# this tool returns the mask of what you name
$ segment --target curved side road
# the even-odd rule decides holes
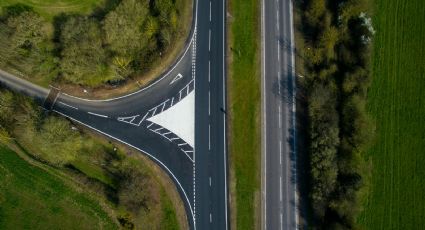
[[[134,93],[117,98],[106,100],[88,100],[61,93],[59,89],[53,87],[49,90],[42,88],[5,72],[0,70],[0,84],[18,92],[32,97],[46,108],[99,132],[104,135],[128,145],[146,154],[169,174],[176,186],[184,202],[190,229],[228,229],[227,154],[226,124],[225,63],[225,0],[213,1],[215,0],[196,2],[194,10],[196,14],[191,31],[192,36],[183,55],[169,71],[154,83]],[[188,141],[163,127],[151,121],[153,117],[166,112],[190,95],[194,95],[194,141]]]

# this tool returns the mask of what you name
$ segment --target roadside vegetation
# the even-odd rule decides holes
[[[30,164],[21,158],[14,152],[4,146],[0,146],[0,229],[57,229],[58,227],[62,229],[118,229],[118,225],[98,203],[97,200],[70,185],[65,182],[63,178],[56,176],[36,166]]]
[[[299,83],[305,94],[308,125],[308,153],[310,181],[308,194],[312,210],[312,219],[308,223],[318,229],[350,229],[357,228],[357,218],[362,208],[363,197],[368,188],[370,170],[369,165],[364,158],[365,152],[374,138],[374,124],[366,113],[366,106],[367,90],[371,82],[370,65],[370,49],[374,31],[370,16],[370,6],[367,0],[310,0],[296,4],[301,13],[301,25],[298,29],[302,32],[301,44],[297,47],[303,47],[302,51],[298,50],[296,54],[302,57],[305,71],[299,79]]]
[[[111,219],[125,229],[179,229],[186,226],[184,215],[177,214],[175,210],[183,211],[176,190],[157,171],[145,158],[141,159],[140,154],[102,139],[61,117],[48,114],[32,102],[29,98],[14,94],[6,90],[0,90],[0,144],[15,148],[19,148],[27,158],[35,163],[32,168],[40,167],[48,170],[52,174],[44,177],[51,177],[62,174],[66,180],[62,182],[49,182],[32,185],[42,191],[33,194],[32,203],[27,200],[26,190],[15,189],[13,184],[0,185],[0,201],[10,206],[1,206],[1,212],[13,212],[13,210],[5,210],[6,207],[12,208],[14,203],[18,203],[27,211],[22,218],[28,218],[27,223],[36,221],[38,215],[49,215],[49,211],[42,213],[33,213],[37,209],[25,208],[34,204],[39,206],[46,200],[46,207],[59,211],[65,207],[50,205],[55,201],[53,193],[61,192],[64,188],[58,187],[54,183],[69,183],[79,191],[92,195],[108,210],[108,216],[101,219]],[[70,215],[66,209],[63,214],[55,217],[65,219],[73,215],[90,222],[96,222],[93,211],[79,211],[75,209]],[[19,175],[20,171],[12,165],[6,165],[8,158],[17,158],[10,151],[5,150],[8,155],[1,156],[6,160],[2,169],[9,166],[8,173]],[[74,199],[76,207],[87,205],[82,197],[77,199],[70,193],[63,193],[63,200]],[[28,178],[23,176],[15,178],[13,183],[20,184],[27,184]],[[0,214],[0,223],[9,224],[11,220],[5,217]],[[4,195],[15,191],[15,196]],[[40,222],[40,227],[49,228]],[[56,222],[62,227],[59,218]]]
[[[230,0],[228,6],[230,14],[228,30],[229,42],[228,54],[229,52],[229,78],[228,82],[229,90],[229,126],[230,130],[229,139],[231,143],[229,147],[230,153],[230,175],[232,183],[230,187],[231,199],[232,228],[246,230],[259,228],[260,204],[260,144],[261,140],[260,133],[260,72],[258,66],[260,66],[259,57],[260,32],[259,21],[259,2],[256,0]]]
[[[376,123],[377,131],[375,144],[367,153],[367,157],[373,164],[370,193],[365,202],[364,211],[358,220],[365,229],[425,229],[425,199],[424,195],[425,187],[425,172],[423,168],[425,164],[425,71],[425,23],[425,3],[420,0],[403,1],[399,0],[374,0],[375,15],[373,21],[377,31],[374,40],[372,59],[373,82],[368,92],[368,102],[367,107]]]
[[[43,8],[42,3],[27,5],[21,1],[1,3],[0,28],[0,68],[45,86],[52,83],[63,83],[92,87],[99,87],[103,85],[120,85],[130,78],[136,77],[143,74],[152,69],[154,64],[164,56],[173,51],[173,44],[180,38],[186,35],[184,28],[190,27],[179,20],[187,10],[187,0],[155,0],[151,1],[135,0],[95,1],[90,3],[81,3],[81,7],[71,8],[64,7],[64,11],[52,15],[47,8]],[[50,2],[52,8],[56,3],[59,8],[64,2]]]

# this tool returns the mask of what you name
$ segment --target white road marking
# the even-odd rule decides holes
[[[210,117],[211,109],[211,102],[210,91],[208,91],[208,107],[209,105],[208,110],[208,114]]]
[[[189,208],[191,212],[192,216],[194,216],[194,214],[191,203],[190,203],[185,190],[183,188],[180,182],[177,178],[167,166],[162,162],[152,155],[146,151],[143,150],[120,139],[108,134],[93,127],[80,121],[60,112],[55,110],[52,110],[55,112],[61,115],[81,124],[98,132],[115,140],[122,143],[127,145],[147,155],[163,167],[172,177],[177,184],[183,193],[186,201],[189,204]]]
[[[263,199],[262,206],[262,222],[263,224],[262,229],[265,230],[267,229],[267,176],[266,178],[267,170],[267,143],[266,145],[267,139],[267,123],[266,108],[267,110],[266,98],[265,91],[266,93],[265,80],[265,47],[264,49],[265,41],[265,18],[264,20],[265,12],[265,0],[261,0],[261,5],[262,10],[261,17],[261,34],[262,40],[261,38],[262,48],[262,57],[261,61],[262,67],[262,82],[261,80],[263,90],[262,91],[262,97],[263,101],[262,106],[262,120],[264,124],[262,132],[263,131],[262,135],[263,139],[262,145],[263,149],[263,156],[262,161],[263,165],[262,186],[264,192],[262,195]]]
[[[223,150],[224,154],[223,158],[224,166],[225,184],[224,188],[225,202],[225,223],[228,223],[228,215],[227,184],[227,152],[226,145],[227,147],[226,140],[226,114],[223,113],[224,126],[223,131],[223,142],[225,143],[223,146]],[[223,68],[222,72],[223,88],[223,107],[226,108],[226,88],[225,84],[226,80],[225,75],[226,75],[225,70],[225,64],[226,58],[223,58],[223,64],[222,62]],[[226,44],[225,35],[225,22],[226,22],[225,18],[226,12],[225,13],[226,0],[222,0],[223,7],[223,11],[222,13],[223,17],[222,22],[223,20],[222,31],[223,36],[222,39],[223,43]],[[225,45],[223,45],[222,52],[223,56],[225,56]],[[228,229],[228,224],[226,224],[226,230]]]
[[[210,223],[212,223],[212,216],[211,212],[209,216],[210,218]],[[226,225],[227,225],[227,224],[226,223]]]
[[[282,121],[281,110],[281,104],[279,104],[279,127],[281,130],[282,126],[282,122],[281,119]]]
[[[209,20],[211,23],[211,1],[208,3],[210,4],[209,13]]]
[[[88,114],[89,114],[100,117],[107,118],[109,117],[105,115],[104,115],[91,112],[88,112]]]
[[[209,129],[208,127],[209,131],[208,137],[209,141],[209,150],[211,150],[211,127],[209,123]]]
[[[146,113],[142,119],[138,124],[139,127],[143,121],[144,121],[147,116],[149,112],[147,113]]]
[[[72,108],[76,110],[78,110],[78,108],[67,104],[62,102],[60,102],[58,103],[68,107]]]
[[[210,52],[211,44],[211,30],[209,30],[209,43],[208,48]]]
[[[279,144],[279,149],[280,161],[280,165],[282,165],[282,141],[280,141]]]
[[[212,184],[211,177],[209,177],[209,186],[211,187]]]
[[[210,67],[210,61],[209,59],[208,66],[208,81],[210,84],[210,74],[211,76]]]
[[[280,196],[280,201],[282,201],[282,176],[280,176],[279,185],[280,191],[279,198]]]
[[[171,81],[169,85],[170,85],[181,79],[183,77],[181,73],[178,73],[175,78]]]

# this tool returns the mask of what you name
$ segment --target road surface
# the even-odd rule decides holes
[[[294,60],[294,40],[292,12],[292,0],[262,0],[262,121],[262,226],[262,230],[294,229],[298,228],[296,172],[295,125],[295,81]]]
[[[175,184],[185,205],[189,225],[191,229],[228,229],[228,207],[226,130],[225,57],[225,1],[203,1],[194,3],[194,17],[191,34],[184,51],[174,65],[155,82],[138,91],[121,97],[104,100],[89,100],[66,94],[55,88],[44,89],[0,70],[0,83],[15,91],[31,96],[44,107],[140,151],[148,156],[167,172]]]

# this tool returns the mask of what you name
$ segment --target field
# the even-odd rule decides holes
[[[367,154],[372,163],[371,192],[366,200],[364,212],[358,221],[367,229],[425,229],[425,185],[424,181],[425,175],[425,70],[425,5],[422,0],[411,0],[407,1],[397,0],[374,0],[375,8],[374,25],[377,31],[375,38],[372,61],[373,77],[373,82],[368,94],[368,108],[376,122],[377,132],[375,144]]]
[[[95,228],[100,229],[117,229],[117,227],[104,210],[99,205],[96,201],[79,191],[65,183],[62,179],[28,163],[12,151],[0,145],[0,229],[91,229]]]
[[[232,227],[236,229],[256,229],[259,220],[255,216],[259,216],[260,208],[259,202],[260,182],[260,175],[259,171],[260,163],[260,100],[259,43],[259,5],[257,0],[231,0],[229,7],[232,17],[229,32],[229,46],[231,46],[231,63],[229,66],[229,93],[230,101],[229,106],[231,114],[230,117],[230,148],[231,176],[232,180],[231,191],[232,200],[237,201],[232,206]]]
[[[95,6],[100,6],[105,0],[2,0],[0,3],[0,8],[14,4],[21,3],[33,7],[35,11],[36,11],[49,20],[52,20],[54,16],[60,13],[76,12],[85,14],[86,13],[90,13]]]

